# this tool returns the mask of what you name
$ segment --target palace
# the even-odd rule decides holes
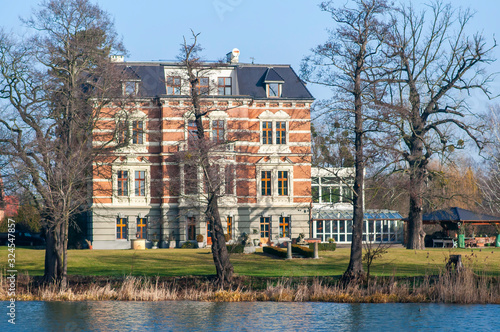
[[[94,143],[105,140],[106,135],[115,135],[116,141],[126,145],[95,162],[92,186],[92,207],[87,230],[94,249],[125,249],[131,247],[131,240],[138,238],[159,242],[161,247],[179,246],[186,241],[195,241],[197,235],[203,235],[205,244],[211,244],[211,227],[204,217],[203,186],[203,175],[183,162],[179,155],[188,151],[190,142],[196,130],[185,69],[177,63],[161,62],[125,62],[117,56],[114,60],[118,66],[123,66],[127,78],[123,82],[122,93],[130,99],[120,107],[110,106],[103,114],[94,133]],[[242,64],[238,62],[239,50],[228,53],[228,63],[205,63],[199,70],[199,90],[204,104],[210,110],[203,119],[204,129],[213,141],[225,142],[217,152],[223,162],[219,171],[224,175],[223,194],[219,203],[221,219],[227,238],[236,239],[244,233],[250,234],[255,243],[265,243],[285,238],[296,238],[300,233],[309,234],[312,209],[311,182],[311,153],[310,106],[314,99],[304,84],[289,65]],[[187,180],[194,178],[198,180],[196,186]]]

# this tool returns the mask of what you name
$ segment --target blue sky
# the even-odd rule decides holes
[[[316,45],[326,40],[327,35],[326,28],[333,26],[328,14],[321,12],[318,7],[320,0],[194,0],[182,1],[164,0],[160,1],[142,0],[96,0],[97,3],[114,17],[116,30],[123,38],[124,43],[129,52],[128,60],[173,60],[177,54],[183,35],[190,36],[190,29],[201,33],[200,38],[206,60],[218,60],[235,47],[241,49],[240,62],[251,62],[253,56],[255,63],[274,64],[290,64],[298,72],[301,59]],[[495,32],[500,32],[500,2],[492,0],[477,0],[473,2],[462,0],[452,0],[454,6],[468,6],[477,12],[470,27],[475,31],[483,31],[488,38],[492,39]],[[22,31],[18,17],[26,17],[40,1],[36,0],[9,1],[4,0],[0,14],[0,26],[17,32]],[[316,98],[328,98],[328,91],[309,84],[308,87]],[[483,98],[475,97],[470,101],[475,108],[486,108],[488,102]],[[500,71],[500,63],[495,63],[488,71]],[[491,88],[500,95],[500,84],[496,83]],[[495,55],[500,58],[500,50],[496,50]],[[340,7],[345,0],[336,1]],[[420,6],[421,0],[414,3]]]

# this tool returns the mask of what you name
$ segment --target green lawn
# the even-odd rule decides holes
[[[159,249],[142,251],[124,250],[70,250],[68,258],[68,273],[72,275],[89,275],[112,276],[134,275],[138,276],[147,275],[173,276],[196,275],[210,275],[215,274],[211,253],[209,249]],[[435,274],[444,269],[447,258],[450,254],[462,254],[462,258],[465,264],[471,267],[477,272],[500,277],[500,248],[464,249],[428,249],[421,251],[415,251],[398,248],[391,248],[387,254],[375,261],[372,267],[372,275],[419,276],[429,274]],[[334,252],[320,252],[321,259],[317,260],[309,259],[294,259],[288,261],[265,256],[260,248],[257,253],[248,255],[236,254],[231,256],[231,261],[237,274],[250,276],[273,277],[285,276],[290,277],[297,276],[330,276],[341,275],[345,270],[349,261],[349,249],[338,249]],[[31,275],[43,275],[44,251],[31,249],[16,248],[16,268],[19,272]],[[7,266],[7,247],[0,247],[0,253],[5,258],[0,261],[0,269],[5,270]]]

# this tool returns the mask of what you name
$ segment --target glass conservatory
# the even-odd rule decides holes
[[[382,242],[393,243],[403,243],[403,224],[402,217],[397,211],[381,210],[367,210],[364,215],[363,230],[363,241],[378,243]],[[340,243],[350,243],[352,240],[352,222],[353,214],[351,210],[344,210],[324,209],[313,211],[312,221],[313,231],[313,237],[321,239],[322,242],[326,242],[331,238]]]

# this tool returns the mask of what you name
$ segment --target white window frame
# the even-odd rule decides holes
[[[148,146],[147,137],[147,115],[139,110],[137,109],[132,112],[127,114],[126,111],[119,112],[115,120],[115,128],[118,128],[120,123],[126,122],[128,140],[125,147],[120,148],[115,152],[122,153],[147,153],[147,144]],[[142,140],[143,144],[133,143],[133,122],[140,121],[143,123]],[[118,143],[120,133],[117,129],[115,138]]]
[[[275,113],[273,113],[267,110],[258,115],[259,121],[259,153],[291,153],[290,147],[289,132],[290,134],[289,125],[291,117],[285,112],[281,110]],[[272,137],[271,144],[263,144],[263,129],[262,131],[263,122],[271,122],[272,128]],[[276,125],[277,122],[285,122],[285,144],[277,144],[276,141],[277,136]]]
[[[287,157],[285,161],[283,161],[277,156],[271,156],[268,161],[261,159],[256,165],[257,196],[257,202],[262,204],[277,203],[293,203],[293,164]],[[288,195],[278,195],[278,171],[288,171]],[[262,171],[271,171],[271,196],[262,196]]]
[[[283,83],[273,82],[268,82],[270,83],[266,83],[266,94],[267,98],[281,98],[282,92],[282,87]],[[270,92],[270,85],[277,85],[278,87],[278,95],[276,96],[271,96],[269,92]]]
[[[137,96],[139,91],[139,80],[124,80],[126,81],[122,81],[122,95],[125,96]],[[127,84],[129,84],[132,83],[134,84],[134,91],[131,93],[127,93]]]
[[[129,155],[123,163],[118,157],[112,164],[112,189],[113,193],[112,198],[112,204],[117,205],[141,205],[150,204],[151,198],[151,184],[150,167],[151,163],[144,158],[140,161]],[[129,175],[128,178],[128,196],[118,196],[118,171],[127,171]],[[135,171],[145,171],[145,196],[135,196]]]

